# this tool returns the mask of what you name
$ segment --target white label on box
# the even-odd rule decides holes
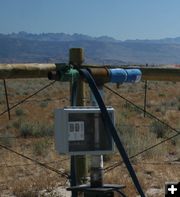
[[[82,121],[74,121],[72,122],[68,122],[68,135],[69,133],[68,141],[83,141],[84,139],[84,122]]]

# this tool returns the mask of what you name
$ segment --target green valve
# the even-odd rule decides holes
[[[63,63],[59,63],[61,64],[56,64],[56,75],[55,80],[67,82],[65,81],[74,81],[78,79],[79,78],[79,74],[78,70],[74,69],[67,64]]]
[[[61,73],[60,80],[61,81],[70,81],[77,80],[79,77],[79,73],[76,69],[72,69],[72,68],[68,70],[64,73]]]

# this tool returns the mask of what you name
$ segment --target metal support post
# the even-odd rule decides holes
[[[144,85],[145,90],[144,99],[144,118],[146,115],[146,111],[147,97],[147,79],[145,82],[145,87]]]
[[[73,179],[71,182],[71,186],[79,185],[86,182],[87,172],[87,161],[86,156],[82,155],[83,156],[72,156],[71,159],[71,176]],[[80,67],[84,60],[84,56],[83,49],[81,48],[71,48],[69,52],[69,56],[70,64],[74,65],[72,66]],[[78,80],[76,86],[76,100],[74,101],[74,105],[79,106],[84,106],[85,104],[85,90],[84,83],[80,80]],[[74,193],[72,192],[73,197],[77,196],[77,193]]]
[[[4,87],[6,99],[7,108],[8,112],[8,117],[10,121],[11,116],[10,118],[10,112],[9,103],[7,91],[6,82],[4,78],[3,83],[4,81]]]
[[[91,168],[90,175],[91,179],[90,181],[91,187],[102,187],[103,185],[103,155],[92,155],[91,158]],[[99,146],[100,139],[99,136],[99,126],[98,117],[95,117],[95,137],[94,135],[95,142],[95,146],[98,150]],[[93,106],[97,106],[97,104],[96,100],[93,95],[91,91],[90,94],[90,98],[92,107]],[[99,90],[101,94],[102,97],[103,95],[103,86],[99,87]]]
[[[147,97],[147,80],[145,80],[145,87],[144,85],[145,90],[144,101],[144,118],[146,115],[146,111]],[[148,67],[148,64],[146,64],[146,67]]]

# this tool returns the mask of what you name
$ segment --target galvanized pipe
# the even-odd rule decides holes
[[[146,80],[161,81],[180,81],[180,68],[151,68],[147,67],[149,68],[140,68],[140,69],[142,73],[142,80]]]
[[[103,185],[103,155],[92,155],[91,158],[90,176],[90,183],[91,187],[102,187]],[[98,150],[99,146],[100,140],[99,131],[99,123],[97,119],[99,118],[95,117],[95,137],[94,135],[95,146]],[[91,106],[97,106],[97,102],[92,92],[90,92],[90,102]],[[101,95],[103,98],[104,93],[103,91],[103,87],[101,86],[98,87],[98,88]]]
[[[0,79],[4,79],[27,78],[47,78],[48,74],[49,70],[50,71],[56,70],[56,65],[54,64],[36,64],[32,63],[34,64],[0,64]]]
[[[0,64],[0,79],[4,79],[23,78],[45,78],[48,76],[48,72],[56,70],[56,64],[38,64],[32,63],[34,64]],[[142,80],[159,81],[180,81],[180,67],[174,68],[176,67],[141,67],[135,66],[134,68],[137,68],[141,70],[142,74]],[[106,82],[108,78],[107,72],[105,71],[103,66],[98,66],[96,67],[92,65],[82,65],[82,68],[91,68],[95,71],[92,72],[96,74],[94,75],[101,80]],[[134,67],[117,66],[111,67],[113,66],[106,66],[106,68],[131,68],[131,69]],[[105,79],[100,79],[101,77]]]

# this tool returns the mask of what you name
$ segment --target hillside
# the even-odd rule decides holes
[[[52,62],[67,62],[68,58],[68,52],[69,48],[76,47],[81,47],[85,49],[85,54],[87,63],[115,64],[131,63],[168,64],[176,64],[180,63],[180,38],[169,38],[158,40],[132,40],[120,41],[110,37],[105,36],[99,37],[92,37],[84,35],[79,34],[75,34],[71,35],[62,33],[56,33],[30,34],[25,32],[21,32],[16,34],[14,33],[6,35],[0,33],[0,63],[41,62],[41,63]]]
[[[69,180],[61,175],[70,173],[70,157],[66,155],[59,155],[55,149],[54,134],[54,109],[66,107],[70,105],[69,83],[57,82],[47,86],[51,82],[47,79],[6,79],[9,102],[11,108],[9,121],[6,109],[6,99],[4,91],[3,79],[0,84],[0,155],[1,159],[0,168],[0,196],[23,197],[45,197],[56,197],[60,196],[65,197],[69,197],[65,189],[70,185]],[[150,197],[159,197],[164,196],[164,188],[165,182],[172,181],[179,181],[180,173],[179,169],[180,159],[180,138],[176,135],[179,131],[180,125],[179,119],[180,115],[180,82],[166,82],[148,81],[147,86],[147,111],[153,115],[144,115],[143,111],[133,105],[134,104],[144,109],[144,105],[145,83],[142,81],[136,84],[121,84],[119,89],[116,85],[108,84],[108,87],[116,92],[116,95],[104,87],[105,103],[108,106],[112,106],[115,110],[116,127],[119,135],[123,143],[145,193]],[[5,62],[9,63],[16,62],[68,62],[68,50],[72,47],[83,47],[85,50],[86,62],[103,63],[119,64],[127,62],[148,63],[179,63],[180,46],[178,39],[150,40],[139,40],[119,41],[105,36],[98,38],[93,38],[85,35],[47,34],[30,34],[23,32],[16,34],[4,35],[0,34],[0,62]],[[117,151],[112,154],[104,156],[104,183],[121,184],[126,185],[125,193],[129,197],[137,197],[138,195],[134,187],[131,179]],[[85,100],[86,104],[90,106],[89,90],[86,84],[87,92]],[[157,117],[161,120],[157,122]],[[38,90],[38,94],[34,93]]]

